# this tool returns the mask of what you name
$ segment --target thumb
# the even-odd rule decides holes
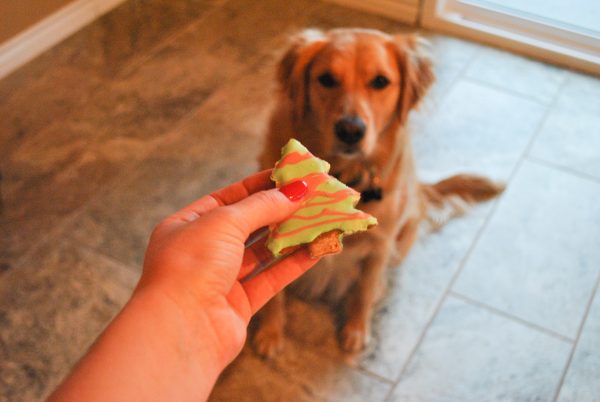
[[[235,217],[236,223],[244,238],[259,228],[282,221],[288,217],[300,207],[300,202],[306,194],[308,190],[307,182],[300,180],[289,183],[280,188],[257,192],[234,204],[231,204],[224,208],[228,209]]]

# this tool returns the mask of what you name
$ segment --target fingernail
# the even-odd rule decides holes
[[[283,193],[289,200],[294,201],[298,201],[302,199],[306,194],[308,190],[308,186],[306,182],[302,180],[298,180],[287,184],[279,188],[279,191]]]

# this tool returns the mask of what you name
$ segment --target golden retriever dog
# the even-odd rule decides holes
[[[359,208],[377,217],[380,224],[366,232],[346,238],[343,253],[323,258],[318,265],[297,281],[292,287],[301,297],[344,304],[345,318],[340,334],[341,348],[349,352],[359,352],[369,341],[371,315],[385,288],[387,266],[404,258],[416,239],[420,222],[427,217],[428,208],[448,206],[457,216],[466,204],[489,199],[502,191],[502,187],[485,178],[467,175],[458,175],[432,185],[421,184],[417,179],[407,122],[409,112],[417,106],[434,80],[431,61],[422,53],[420,40],[414,35],[391,36],[375,30],[357,29],[336,29],[326,32],[308,29],[296,36],[278,64],[279,95],[271,119],[267,139],[259,161],[263,169],[272,167],[279,158],[281,147],[292,137],[296,138],[317,156],[330,162],[332,174],[362,194]],[[285,318],[285,294],[279,294],[262,309],[253,341],[256,351],[264,357],[273,357],[283,346]]]

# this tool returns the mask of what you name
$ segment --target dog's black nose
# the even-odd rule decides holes
[[[353,145],[359,142],[364,136],[366,130],[366,126],[360,117],[356,116],[348,116],[342,118],[336,122],[334,128],[336,136],[343,142],[349,145]]]

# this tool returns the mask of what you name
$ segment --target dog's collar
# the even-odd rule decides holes
[[[361,202],[363,203],[367,203],[373,201],[381,201],[383,197],[383,189],[380,187],[371,187],[361,192]]]
[[[344,183],[348,186],[357,190],[357,187],[363,187],[363,189],[359,190],[361,195],[360,202],[363,203],[367,203],[373,201],[381,201],[383,197],[383,189],[381,186],[381,180],[380,176],[376,174],[373,166],[369,166],[366,170],[366,178],[364,174]],[[332,175],[339,180],[341,179],[340,175],[335,173]],[[366,181],[366,186],[360,186]]]
[[[369,184],[367,188],[361,192],[361,203],[367,203],[373,201],[381,201],[383,197],[383,190],[381,186],[381,179],[375,172],[375,171],[372,165],[369,169]]]

